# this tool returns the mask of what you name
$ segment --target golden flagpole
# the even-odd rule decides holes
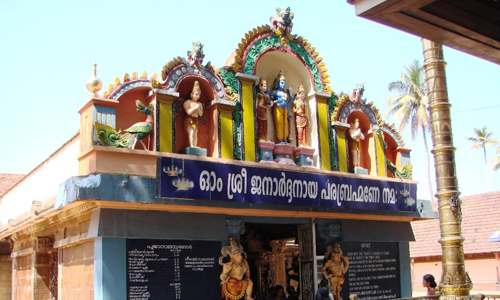
[[[450,105],[448,98],[445,69],[446,65],[443,56],[443,50],[441,45],[430,40],[422,39],[424,61],[423,68],[425,73],[430,103],[430,120],[433,148],[432,152],[434,157],[436,174],[439,219],[441,236],[438,242],[442,245],[443,267],[441,281],[439,286],[442,293],[440,299],[459,300],[471,299],[469,293],[473,286],[468,274],[465,270],[463,244],[464,240],[461,229],[461,203],[459,195],[455,164],[455,157],[454,153],[456,149],[453,145],[453,136],[451,128]]]

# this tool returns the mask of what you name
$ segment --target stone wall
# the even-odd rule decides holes
[[[94,299],[94,245],[93,241],[65,248],[60,250],[59,267],[59,295],[60,299]]]
[[[10,256],[11,255],[0,255],[0,300],[9,300],[11,299],[12,287],[12,277],[11,279],[12,273],[12,260]]]
[[[13,299],[20,300],[33,298],[33,255],[18,256],[15,261],[15,268],[13,276],[14,284],[14,295]]]

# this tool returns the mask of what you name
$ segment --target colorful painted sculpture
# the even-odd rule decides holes
[[[270,96],[274,104],[273,112],[275,131],[275,143],[289,143],[289,120],[291,117],[289,109],[290,101],[292,100],[291,93],[285,91],[286,79],[284,73],[280,70],[278,76],[275,80],[273,85],[273,89]]]
[[[187,99],[183,104],[184,109],[187,114],[184,120],[184,127],[186,130],[188,135],[189,145],[191,147],[197,147],[198,141],[198,135],[199,119],[203,114],[203,104],[197,101],[201,98],[201,89],[198,81],[195,81],[190,95],[190,99]]]
[[[309,121],[308,118],[308,109],[307,104],[305,101],[305,91],[303,85],[300,85],[296,96],[293,102],[293,110],[295,113],[295,121],[297,134],[298,138],[297,145],[300,146],[307,146],[307,129]]]
[[[356,87],[353,91],[349,97],[349,100],[352,102],[359,104],[365,104],[367,100],[362,98],[365,89],[364,88],[364,84],[359,84],[361,85],[356,85]]]
[[[251,296],[253,287],[253,283],[250,277],[250,271],[248,263],[246,260],[246,254],[243,250],[243,248],[234,238],[230,238],[230,246],[224,246],[221,250],[222,255],[219,259],[219,263],[224,267],[220,276],[222,291],[222,297],[227,300],[234,300],[238,299],[253,300]]]
[[[359,127],[359,120],[356,116],[351,123],[351,125],[349,131],[349,135],[351,139],[349,145],[353,162],[353,165],[356,169],[356,167],[360,167],[360,141],[365,139],[363,138],[365,138]]]
[[[349,265],[349,260],[347,256],[342,257],[342,251],[338,242],[337,242],[332,246],[328,246],[328,251],[325,255],[325,259],[327,260],[324,264],[322,271],[325,279],[329,280],[330,284],[330,291],[333,296],[334,300],[341,300],[340,293],[342,289],[342,285],[345,281],[344,276],[348,269]]]
[[[285,9],[277,7],[276,10],[276,16],[271,18],[270,19],[271,26],[272,30],[275,35],[280,36],[280,41],[283,46],[288,45],[288,40],[292,40],[295,38],[291,34],[293,27],[292,21],[294,17],[294,13],[291,11],[290,7],[286,7]]]
[[[203,62],[203,60],[205,56],[203,52],[203,48],[204,46],[201,42],[197,41],[199,42],[193,42],[192,45],[191,51],[187,52],[188,57],[188,61],[190,65],[195,67],[195,68],[199,69]]]
[[[270,97],[268,93],[267,86],[267,81],[261,77],[258,86],[258,91],[256,95],[257,103],[257,113],[258,135],[258,140],[267,140],[267,135],[268,123],[267,112],[268,108],[272,107],[273,103],[270,101]]]
[[[134,149],[138,140],[143,146],[145,150],[149,148],[141,141],[143,139],[151,134],[153,130],[153,103],[151,103],[147,106],[143,105],[140,100],[136,100],[137,111],[146,115],[147,117],[145,121],[136,123],[129,128],[123,131],[117,131],[113,127],[95,122],[94,124],[96,131],[98,140],[101,145],[105,146],[120,147]]]

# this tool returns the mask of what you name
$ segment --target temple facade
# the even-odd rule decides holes
[[[331,90],[328,71],[314,47],[303,37],[292,34],[293,11],[278,8],[270,24],[254,28],[245,34],[224,65],[218,68],[204,61],[203,44],[195,41],[185,57],[176,57],[163,66],[158,74],[126,74],[107,86],[104,92],[96,73],[86,83],[91,95],[82,101],[79,132],[42,164],[2,196],[0,239],[6,246],[0,256],[1,269],[11,270],[7,279],[0,281],[0,288],[14,299],[186,299],[267,299],[280,285],[291,300],[300,294],[303,300],[312,299],[323,277],[335,299],[347,299],[354,293],[361,299],[388,299],[411,296],[409,241],[415,240],[409,222],[437,217],[427,201],[417,200],[417,183],[411,179],[410,151],[392,125],[385,123],[374,104],[363,97],[364,85],[358,84],[350,93],[338,95]]]

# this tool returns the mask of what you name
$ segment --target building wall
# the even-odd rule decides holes
[[[0,258],[0,300],[10,300],[11,298],[12,286],[12,260],[9,255],[1,255]]]
[[[466,271],[468,272],[473,284],[473,289],[471,290],[471,294],[483,293],[484,294],[500,294],[500,290],[498,272],[498,263],[494,257],[489,259],[467,259],[465,262]],[[431,262],[417,262],[413,264],[412,271],[412,280],[413,296],[425,295],[425,290],[422,285],[422,279],[425,274],[432,274],[436,279],[437,284],[439,285],[442,273],[442,263],[439,261],[435,261]]]
[[[4,194],[1,199],[0,216],[1,224],[7,224],[9,219],[13,219],[30,210],[33,200],[44,201],[55,196],[58,190],[59,185],[69,178],[78,175],[78,163],[77,156],[79,153],[79,139],[76,137],[63,147],[29,174],[13,189]]]
[[[93,241],[65,248],[60,250],[59,267],[59,274],[58,278],[59,282],[59,286],[58,295],[59,299],[94,299],[94,245]]]

